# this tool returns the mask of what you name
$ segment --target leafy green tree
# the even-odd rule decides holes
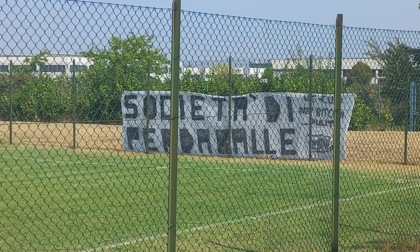
[[[263,74],[262,77],[261,91],[264,92],[269,92],[274,90],[274,86],[275,84],[278,80],[275,75],[273,66],[271,65],[265,69]]]
[[[205,81],[201,76],[193,75],[191,71],[186,71],[180,80],[180,89],[183,91],[195,92],[200,93],[205,93],[206,82]]]
[[[294,68],[290,69],[284,69],[284,72],[281,77],[281,82],[282,90],[280,91],[295,92],[308,92],[309,82],[309,71],[307,67],[302,64],[298,63]]]
[[[50,52],[44,50],[38,54],[27,58],[23,61],[23,65],[18,66],[12,70],[12,83],[10,83],[10,75],[1,75],[1,83],[8,84],[1,89],[8,93],[3,93],[0,102],[0,115],[2,119],[10,119],[10,101],[12,104],[13,119],[24,121],[62,121],[70,118],[71,108],[70,104],[71,98],[71,81],[67,76],[63,75],[53,77],[49,75],[34,71],[36,69],[42,69],[42,66],[47,62],[46,57]],[[10,88],[12,88],[12,97],[9,96]]]
[[[47,75],[40,75],[39,77],[33,79],[21,87],[21,88],[14,96],[15,98],[13,104],[15,104],[14,109],[15,113],[14,118],[26,121],[62,121],[70,118],[71,105],[71,83],[68,78],[64,76],[53,78]]]
[[[349,127],[350,130],[364,130],[368,129],[373,119],[373,115],[370,107],[367,106],[360,98],[356,96],[355,100],[355,104],[353,110],[352,116]]]
[[[308,61],[309,63],[309,59],[303,58],[303,56],[299,56],[298,58],[292,58],[283,71],[284,71],[280,77],[279,83],[275,87],[276,92],[298,92],[309,93],[310,90],[313,93],[332,93],[334,85],[334,74],[333,65],[329,62],[324,59],[314,59],[312,70],[310,72]]]
[[[358,61],[352,68],[348,76],[346,81],[346,85],[349,86],[356,84],[363,85],[363,87],[368,87],[371,85],[371,81],[374,76],[373,75],[372,70],[369,65],[360,61]]]
[[[264,74],[261,79],[255,76],[241,78],[235,85],[236,85],[238,90],[238,94],[243,94],[261,92],[275,92],[274,87],[276,84],[276,78],[273,79],[273,82],[269,82],[268,80],[264,78]]]
[[[384,74],[386,77],[381,86],[381,94],[383,98],[389,101],[390,110],[394,121],[394,126],[404,127],[407,123],[409,107],[409,86],[411,82],[418,82],[420,79],[420,67],[419,62],[415,60],[419,58],[419,49],[412,48],[397,40],[389,43],[387,49],[383,50],[381,48],[376,42],[369,42],[369,55],[380,63],[383,69]]]
[[[373,75],[372,70],[368,64],[358,61],[352,68],[347,78],[345,87],[345,91],[348,92],[355,93],[357,97],[355,101],[356,104],[355,109],[357,112],[359,108],[362,113],[354,113],[353,119],[351,124],[351,128],[360,130],[362,129],[366,129],[371,122],[374,117],[373,115],[374,111],[374,101],[372,97],[372,93],[373,89],[371,83]],[[353,122],[358,119],[360,124],[366,125],[362,128],[359,124],[356,128]]]
[[[121,95],[126,90],[137,90],[168,89],[168,87],[164,87],[160,79],[165,71],[163,69],[169,65],[168,61],[159,49],[153,47],[153,36],[138,36],[132,35],[124,39],[119,38],[115,36],[111,38],[107,49],[101,49],[94,47],[82,53],[82,55],[88,58],[92,64],[89,68],[82,72],[80,76],[80,82],[86,86],[80,88],[85,98],[85,114],[89,120],[100,122],[115,122],[121,120]]]
[[[210,72],[209,72],[207,84],[206,93],[216,95],[228,96],[229,94],[234,95],[239,94],[239,90],[242,77],[238,75],[238,71],[233,68],[230,71],[230,77],[229,74],[229,64],[223,63],[214,66],[210,68]]]
[[[24,69],[25,72],[29,72],[29,73],[34,70],[39,69],[39,74],[41,75],[43,74],[42,70],[42,66],[47,62],[46,56],[50,53],[49,52],[48,50],[42,50],[40,53],[31,57],[26,58],[23,62],[24,63],[24,67],[20,69]]]

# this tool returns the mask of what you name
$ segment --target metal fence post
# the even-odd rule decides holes
[[[409,96],[409,129],[410,131],[414,131],[415,129],[415,124],[416,100],[416,83],[412,82],[413,83],[410,83],[409,91],[410,89]]]
[[[308,141],[310,142],[308,144],[309,148],[309,160],[312,160],[312,105],[313,107],[312,100],[312,83],[313,65],[313,55],[310,55],[309,62],[309,130],[308,137],[309,137]]]
[[[333,252],[338,252],[339,216],[339,178],[340,152],[340,148],[341,112],[341,93],[342,49],[342,38],[343,16],[342,14],[338,14],[336,20],[336,42],[335,73],[335,81],[334,104],[334,133],[333,168],[333,200],[332,223],[332,246],[331,248]]]
[[[403,153],[404,157],[404,162],[403,160],[404,165],[407,165],[408,161],[408,128],[406,125],[404,132],[404,149]]]
[[[169,185],[168,228],[168,236],[167,243],[169,252],[176,252],[176,222],[177,192],[177,173],[178,139],[179,102],[179,95],[180,51],[180,27],[181,5],[181,0],[173,0],[172,11],[172,57],[171,61],[172,67],[172,80],[171,103],[171,113],[170,136],[169,170]]]
[[[73,93],[72,97],[73,109],[72,114],[73,114],[72,118],[73,130],[73,139],[72,148],[75,149],[76,147],[76,116],[77,108],[76,110],[77,103],[76,99],[77,93],[77,91],[75,75],[76,68],[75,67],[75,61],[73,58],[72,64],[73,68],[72,75],[72,85]]]
[[[228,60],[229,64],[228,75],[229,92],[228,111],[229,112],[228,117],[229,143],[228,156],[231,157],[232,155],[232,120],[231,116],[232,106],[232,65],[232,58],[230,55]]]
[[[13,83],[12,66],[13,68],[12,60],[10,60],[9,67],[9,76],[10,80],[9,93],[9,144],[12,144],[13,132],[12,128],[13,126],[13,104],[12,100],[13,96]]]
[[[412,101],[413,97],[413,90],[414,84],[412,81],[409,86],[409,105],[408,103],[409,109],[408,122],[405,127],[404,132],[404,139],[403,158],[403,164],[406,165],[407,165],[408,161],[408,132],[409,130],[412,131],[414,130],[413,122],[412,118],[413,112],[412,104],[413,105]]]
[[[150,84],[150,61],[147,67],[147,76],[146,87],[147,85],[146,92],[146,128],[145,135],[146,135],[144,139],[145,139],[145,152],[148,153],[149,153],[149,132],[148,130],[150,126],[151,103],[150,96],[151,87]]]

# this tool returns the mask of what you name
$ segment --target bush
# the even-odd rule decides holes
[[[68,119],[71,112],[70,106],[71,96],[70,82],[65,78],[58,78],[54,79],[48,76],[40,76],[37,78],[33,78],[28,82],[24,84],[12,94],[13,120],[30,121],[62,121]],[[9,118],[10,114],[8,109],[10,100],[9,96],[3,96],[0,102],[2,109],[2,116],[4,119]]]
[[[153,37],[149,36],[138,36],[131,35],[125,39],[121,39],[117,37],[112,37],[109,42],[109,47],[106,49],[100,49],[93,47],[81,54],[88,58],[93,63],[90,67],[81,73],[80,79],[84,86],[81,87],[83,98],[83,117],[86,117],[89,121],[111,123],[120,122],[122,118],[121,109],[121,96],[124,91],[129,90],[153,90],[159,83],[162,87],[164,83],[158,78],[164,74],[163,68],[169,63],[163,54],[161,50],[153,47]]]
[[[70,79],[64,75],[58,76],[51,76],[46,74],[41,71],[34,71],[38,68],[39,70],[46,61],[46,56],[50,53],[44,50],[37,55],[26,58],[23,62],[24,64],[19,66],[9,74],[0,74],[0,116],[2,120],[9,120],[12,115],[13,120],[28,121],[64,121],[68,119],[72,110],[71,106],[72,88]]]
[[[360,98],[356,97],[355,100],[355,104],[353,110],[352,117],[350,123],[349,130],[367,130],[370,126],[374,117],[371,108],[366,105]]]

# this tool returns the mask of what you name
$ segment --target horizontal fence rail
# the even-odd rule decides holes
[[[334,249],[346,251],[420,251],[420,143],[419,122],[420,32],[356,28],[343,26],[341,70],[336,68],[336,26],[248,18],[180,11],[179,44],[179,68],[174,70],[172,10],[84,1],[16,0],[8,1],[0,0],[0,226],[0,251],[163,251],[175,249],[179,251],[328,251]],[[177,109],[171,108],[173,88],[178,81]],[[335,115],[341,119],[334,130]],[[171,127],[175,119],[178,123],[178,130]],[[340,83],[341,93],[333,87]],[[342,102],[334,108],[334,101]]]

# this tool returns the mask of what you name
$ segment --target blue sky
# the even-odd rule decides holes
[[[247,17],[251,17],[275,20],[292,21],[309,23],[330,25],[335,23],[335,17],[339,13],[344,15],[344,26],[372,28],[420,31],[420,11],[418,8],[419,0],[309,0],[262,0],[258,1],[244,0],[181,0],[183,10]],[[171,8],[172,0],[94,0],[98,2],[115,3],[162,8]]]

